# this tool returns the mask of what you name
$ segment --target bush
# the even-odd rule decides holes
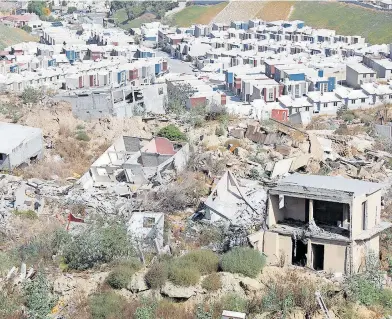
[[[70,242],[64,247],[64,259],[70,268],[81,270],[91,268],[98,264],[110,262],[116,259],[121,258],[128,257],[132,250],[130,244],[125,227],[118,225],[110,225],[105,227],[93,226],[74,236]]]
[[[346,122],[352,122],[356,117],[354,113],[352,112],[354,111],[349,110],[347,111],[346,111],[340,114],[340,118]]]
[[[29,219],[31,220],[38,219],[38,217],[35,211],[31,210],[19,210],[15,209],[17,210],[13,210],[13,214],[23,219]]]
[[[50,314],[51,310],[55,305],[57,301],[55,297],[51,293],[51,287],[45,276],[40,271],[37,276],[32,281],[28,281],[24,284],[23,289],[24,296],[25,300],[25,304],[29,318],[46,318],[48,314]]]
[[[184,256],[180,257],[178,261],[186,267],[188,264],[190,267],[194,267],[203,275],[209,274],[218,270],[219,264],[219,258],[212,250],[206,250],[195,250],[190,252]]]
[[[76,139],[82,141],[86,141],[86,142],[90,141],[90,138],[85,131],[78,131],[76,134]]]
[[[216,291],[222,288],[222,284],[220,276],[218,273],[213,273],[204,278],[201,285],[203,289],[205,289],[208,291]]]
[[[263,268],[265,264],[265,257],[257,251],[253,249],[249,248],[236,247],[227,253],[222,257],[221,264],[222,270],[227,272],[234,273],[239,273],[249,277],[255,278],[259,274]]]
[[[169,270],[168,264],[165,262],[157,262],[159,263],[154,263],[148,271],[145,276],[145,280],[148,286],[153,289],[160,288],[164,285],[168,278]]]
[[[139,261],[135,259],[136,260],[124,261],[118,265],[111,271],[106,279],[106,281],[112,288],[117,289],[122,289],[127,287],[130,282],[132,277],[137,271],[141,269],[142,265]]]
[[[21,95],[21,100],[22,98],[23,103],[27,104],[28,103],[37,103],[41,100],[43,96],[42,92],[38,89],[35,89],[31,87],[26,87],[28,88],[25,88]]]
[[[112,291],[108,291],[110,292],[105,292],[92,295],[89,300],[89,305],[92,318],[97,319],[107,319],[115,317],[115,313],[119,315],[116,317],[121,317],[120,313],[121,314],[126,304],[126,300],[121,296]]]
[[[219,126],[217,127],[216,127],[215,131],[215,135],[216,135],[220,137],[220,136],[224,136],[226,134],[226,130],[223,128],[225,127]]]
[[[178,127],[172,124],[169,125],[160,129],[157,135],[157,136],[162,137],[164,137],[172,141],[186,141],[186,135],[180,131]]]
[[[69,14],[73,14],[76,10],[77,12],[77,8],[75,7],[68,7],[67,12]]]
[[[175,261],[171,263],[169,271],[169,280],[174,284],[180,286],[191,286],[195,285],[199,282],[200,278],[200,273],[197,268],[193,265],[186,266],[180,262],[176,261]]]
[[[315,280],[309,280],[309,278],[293,270],[290,270],[278,276],[270,279],[266,284],[267,290],[263,296],[261,302],[261,310],[277,314],[281,317],[286,317],[295,307],[299,307],[303,309],[307,317],[312,317],[320,309],[315,296],[315,293],[318,289],[322,295],[327,307],[330,307],[333,303],[328,292],[330,287],[321,281]]]
[[[236,312],[247,312],[247,300],[236,294],[232,293],[222,297],[221,302],[223,309]]]

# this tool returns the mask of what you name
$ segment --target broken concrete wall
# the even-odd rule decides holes
[[[287,158],[289,159],[284,159],[279,161],[275,163],[273,170],[271,174],[271,178],[273,179],[274,178],[281,177],[288,173],[294,160],[294,158]]]
[[[392,126],[390,125],[385,125],[375,124],[374,127],[377,133],[381,136],[385,138],[391,139],[392,137]]]
[[[141,155],[142,165],[145,167],[156,167],[165,162],[169,159],[172,158],[172,155],[164,155],[156,153],[150,153],[142,152]]]
[[[186,169],[190,156],[190,150],[188,142],[187,144],[183,145],[181,149],[174,155],[174,166],[177,172],[178,173],[179,173]]]

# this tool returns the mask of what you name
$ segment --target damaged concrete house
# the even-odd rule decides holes
[[[262,187],[257,181],[244,179],[237,179],[230,171],[226,171],[219,181],[213,189],[210,195],[205,202],[204,214],[204,218],[213,222],[220,221],[227,221],[234,225],[255,225],[263,219],[265,209],[266,193]]]
[[[141,246],[145,246],[154,247],[157,251],[159,253],[163,247],[164,243],[164,213],[146,212],[133,212],[128,222],[128,232],[131,237],[135,239],[139,242]]]
[[[2,122],[0,124],[0,136],[3,136],[0,140],[0,171],[11,171],[19,166],[23,164],[28,164],[32,161],[43,158],[43,137],[41,129],[37,128]]]
[[[89,170],[80,180],[80,184],[86,189],[94,186],[98,187],[103,186],[115,185],[123,182],[133,184],[135,190],[143,184],[147,184],[154,178],[155,183],[164,183],[167,177],[170,180],[173,173],[178,173],[184,169],[189,158],[189,144],[185,143],[174,143],[165,138],[160,137],[156,137],[148,141],[137,137],[123,136],[116,140],[114,144],[105,151],[92,165]]]
[[[283,261],[287,264],[310,267],[315,270],[322,270],[335,273],[351,274],[363,270],[366,258],[370,253],[379,254],[379,243],[380,233],[391,226],[391,223],[380,221],[382,184],[348,179],[341,177],[293,174],[270,186],[268,191],[267,224],[267,230],[258,232],[248,237],[252,245],[265,253],[269,263],[274,264]]]

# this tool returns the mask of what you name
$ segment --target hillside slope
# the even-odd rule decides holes
[[[230,3],[211,21],[216,22],[221,22],[219,23],[234,21],[238,20],[239,21],[243,20],[246,21],[255,17],[265,4],[265,2],[261,1],[230,1]]]
[[[2,25],[0,25],[0,50],[1,50],[8,46],[22,42],[37,41],[39,40],[38,37],[33,36],[21,29],[9,27]]]
[[[383,43],[392,43],[392,13],[381,12],[364,8],[358,6],[335,2],[315,2],[305,1],[303,2],[296,2],[294,6],[294,10],[290,16],[290,20],[303,20],[308,25],[318,28],[327,28],[336,30],[337,34],[350,35],[358,35],[366,37],[367,41],[372,44]]]
[[[189,6],[177,13],[172,16],[172,24],[182,27],[187,27],[193,24],[209,24],[213,18],[219,14],[228,4],[228,2],[223,2],[218,4],[212,5],[195,5]]]

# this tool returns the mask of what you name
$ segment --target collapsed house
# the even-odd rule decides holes
[[[157,251],[159,253],[163,247],[164,243],[164,213],[146,212],[133,212],[128,222],[128,234],[135,240],[143,247],[154,247]]]
[[[283,263],[304,266],[317,270],[322,270],[337,273],[351,274],[363,270],[367,256],[373,252],[377,257],[379,253],[379,240],[380,232],[391,227],[391,223],[380,221],[382,184],[347,179],[340,177],[295,174],[287,177],[269,188],[268,193],[267,222],[267,230],[258,232],[248,237],[252,245],[265,253],[270,264]]]
[[[213,222],[220,221],[226,221],[235,226],[246,225],[250,225],[254,226],[262,221],[264,215],[266,199],[267,198],[266,193],[263,188],[259,185],[257,181],[242,179],[236,179],[234,175],[229,171],[226,171],[222,177],[213,189],[210,195],[205,202],[204,214],[204,218]]]
[[[21,125],[1,122],[0,125],[0,136],[3,136],[0,140],[0,171],[11,171],[15,168],[23,164],[28,164],[32,161],[43,158],[43,138],[41,129]]]
[[[148,184],[154,177],[154,182],[161,184],[165,183],[166,179],[171,180],[172,174],[180,172],[185,168],[189,157],[189,144],[185,143],[174,143],[165,138],[160,137],[156,137],[149,141],[143,140],[137,137],[126,136],[122,136],[97,159],[92,165],[89,170],[80,180],[81,185],[86,189],[94,186],[98,187],[105,186],[122,182],[133,184],[135,190],[141,185]]]

